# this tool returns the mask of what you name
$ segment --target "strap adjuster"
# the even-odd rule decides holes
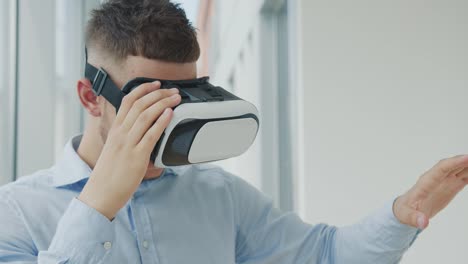
[[[106,72],[101,68],[99,68],[99,69],[95,76],[92,85],[93,83],[93,91],[95,92],[96,96],[100,96],[103,88],[108,76],[107,72]]]

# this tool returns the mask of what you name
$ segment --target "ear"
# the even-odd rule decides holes
[[[102,115],[101,107],[100,107],[98,99],[98,96],[96,96],[92,89],[92,85],[90,81],[87,79],[83,78],[77,81],[77,89],[78,95],[82,105],[86,109],[89,114],[95,117],[98,117]]]

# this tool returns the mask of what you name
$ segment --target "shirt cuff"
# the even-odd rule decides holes
[[[413,243],[419,234],[422,230],[413,227],[402,223],[398,220],[394,214],[393,209],[393,205],[396,199],[389,202],[374,215],[374,217],[371,217],[369,224],[379,233],[380,240],[388,247],[395,249],[406,249],[410,247]]]
[[[115,237],[115,233],[114,222],[110,221],[103,215],[92,207],[90,207],[78,199],[74,198],[58,223],[55,235],[49,248],[48,253],[58,256],[65,257],[74,263],[96,263],[100,261],[109,254],[112,250]]]

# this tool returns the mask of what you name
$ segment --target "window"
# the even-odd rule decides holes
[[[291,87],[289,81],[289,65],[288,20],[287,5],[285,2],[277,13],[277,61],[278,74],[277,77],[278,101],[278,132],[279,142],[278,149],[280,163],[279,170],[279,180],[280,208],[287,210],[293,210],[293,183],[292,179],[293,175],[292,144],[292,107],[292,99]]]
[[[261,38],[262,103],[263,111],[263,129],[264,133],[262,138],[263,168],[263,185],[266,192],[273,197],[277,205],[283,210],[294,210],[293,194],[293,185],[294,169],[293,160],[294,154],[292,148],[293,143],[292,136],[294,131],[293,120],[294,99],[290,82],[289,39],[288,6],[287,1],[272,1],[266,1],[262,9]]]
[[[83,34],[89,11],[99,5],[100,0],[82,0],[78,1],[60,0],[5,0],[0,2],[0,62],[0,122],[0,185],[10,182],[18,177],[52,165],[57,157],[61,156],[64,144],[72,136],[81,132],[83,128],[83,113],[75,91],[76,82],[82,75],[84,56]]]
[[[15,75],[16,61],[16,10],[17,0],[0,1],[0,90],[0,185],[8,182],[14,179],[15,159],[15,125],[14,120],[16,101],[16,79]]]

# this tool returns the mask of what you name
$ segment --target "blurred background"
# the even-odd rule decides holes
[[[210,75],[213,82],[256,104],[261,114],[261,130],[253,147],[241,157],[218,163],[223,167],[244,178],[272,198],[277,206],[285,210],[294,210],[309,223],[325,222],[341,226],[353,223],[411,187],[422,173],[442,158],[468,152],[468,2],[460,0],[395,0],[391,1],[357,0],[353,1],[297,0],[179,0],[198,32],[203,52],[199,62],[199,75]],[[84,57],[83,33],[89,11],[100,4],[100,0],[0,0],[0,185],[52,165],[61,154],[63,146],[68,139],[83,130],[86,117],[80,106],[75,90],[76,80],[82,76]],[[401,263],[407,264],[466,263],[466,245],[468,241],[468,192],[464,191],[441,215],[433,220],[429,229],[423,232]]]

